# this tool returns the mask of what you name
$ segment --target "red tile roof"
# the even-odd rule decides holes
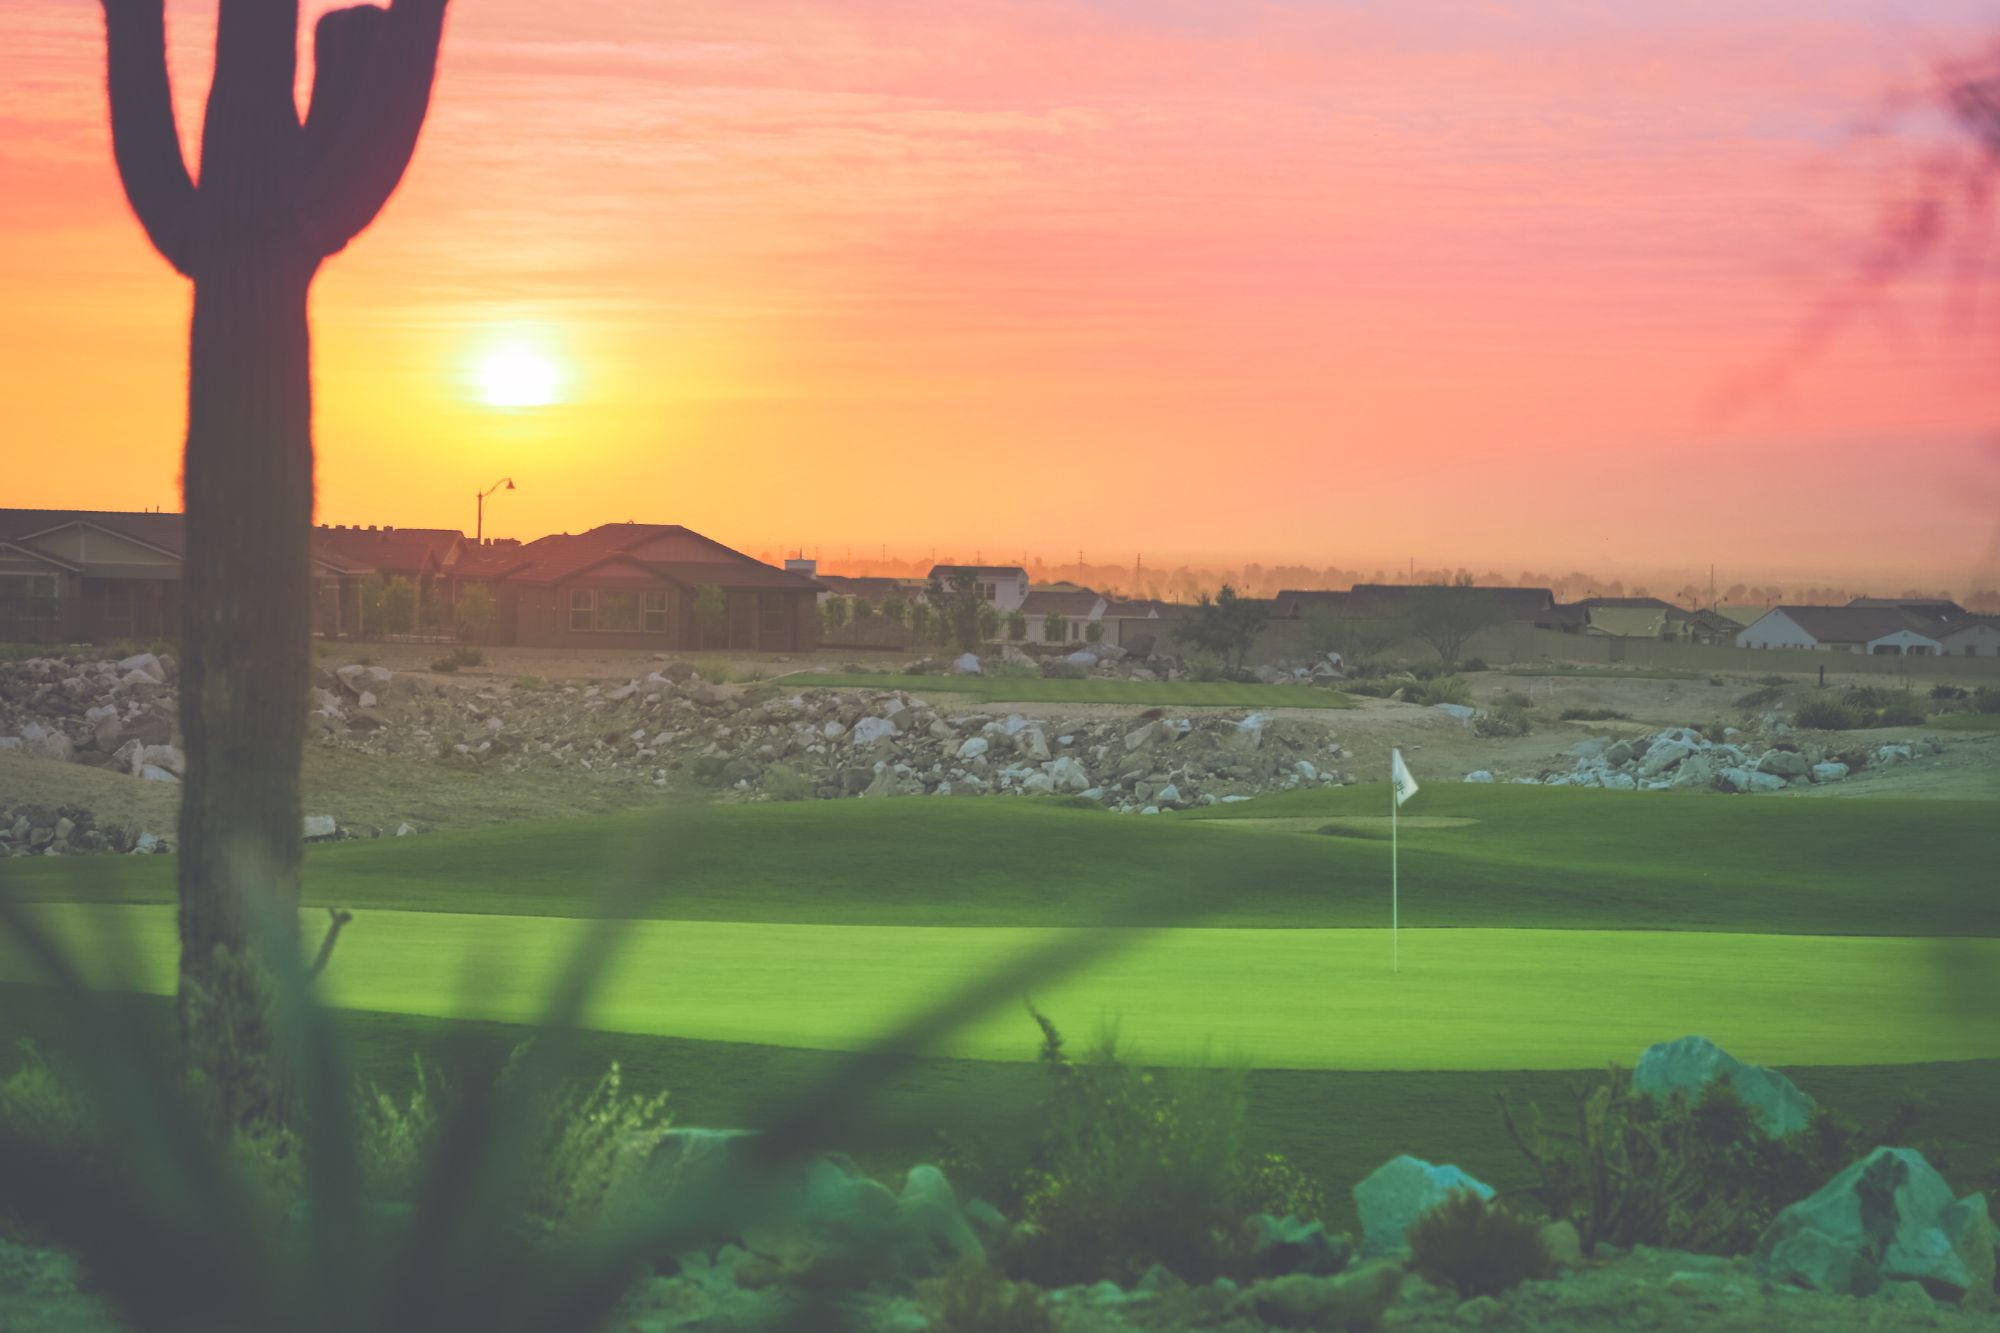
[[[180,513],[55,509],[0,509],[0,538],[17,540],[75,523],[86,523],[174,555],[180,555],[183,550],[183,517]]]
[[[771,567],[680,525],[617,523],[601,525],[581,534],[556,534],[525,543],[517,550],[522,564],[506,577],[525,583],[548,584],[563,582],[615,557],[624,558],[675,582],[692,586],[709,582],[725,587],[769,587],[817,591],[818,585],[811,577]],[[719,557],[711,560],[652,561],[635,558],[626,554],[634,548],[668,537],[690,539],[686,544]]]
[[[465,541],[462,531],[443,529],[317,525],[312,529],[312,548],[315,558],[346,573],[410,574],[428,572],[442,566],[454,546]]]

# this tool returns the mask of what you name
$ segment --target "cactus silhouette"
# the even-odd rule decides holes
[[[308,289],[320,264],[365,228],[396,189],[428,108],[446,0],[405,0],[333,10],[316,24],[314,88],[302,123],[294,99],[299,17],[297,0],[221,0],[197,182],[182,159],[166,65],[163,0],[103,0],[113,152],[129,204],[158,252],[194,285],[183,480],[185,520],[180,709],[187,768],[179,826],[180,1020],[189,1066],[225,1126],[283,1120],[287,1078],[273,1063],[269,974],[259,955],[268,929],[296,948],[301,848],[300,781],[312,598],[309,547],[313,499]]]

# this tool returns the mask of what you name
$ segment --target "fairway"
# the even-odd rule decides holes
[[[1386,930],[1192,930],[1098,932],[1106,950],[1073,976],[1034,987],[1034,1002],[1077,1033],[1114,1025],[1126,1046],[1155,1063],[1225,1062],[1272,1069],[1574,1069],[1630,1060],[1648,1044],[1699,1031],[1750,1061],[1791,1066],[1876,1064],[1975,1059],[2000,1051],[2000,1013],[1962,1014],[1950,980],[2000,971],[2000,941],[1512,930],[1404,931],[1401,973],[1391,976]],[[749,923],[636,921],[617,926],[621,947],[604,975],[586,1024],[607,1031],[834,1050],[862,1047],[959,985],[1062,934],[1026,928],[831,927]],[[370,912],[356,918],[321,986],[336,1007],[446,1018],[529,1022],[588,925],[580,921],[467,914]],[[173,911],[157,907],[46,904],[32,911],[83,957],[128,934],[140,964],[130,989],[167,993],[176,952]],[[1004,1061],[1024,1055],[1021,1012],[1008,1003],[925,1053]],[[0,981],[33,979],[16,957],[0,952]]]
[[[771,684],[787,688],[818,687],[900,690],[912,693],[959,696],[987,703],[1019,702],[1234,708],[1287,708],[1336,709],[1356,707],[1351,697],[1332,690],[1309,686],[1234,682],[1148,681],[1117,679],[1061,679],[1036,676],[910,675],[805,672],[779,678]]]

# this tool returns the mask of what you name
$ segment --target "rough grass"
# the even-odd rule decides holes
[[[1250,1150],[1282,1152],[1323,1185],[1331,1230],[1356,1228],[1350,1187],[1384,1161],[1403,1151],[1459,1165],[1502,1190],[1530,1185],[1533,1176],[1500,1127],[1491,1094],[1504,1090],[1514,1106],[1567,1107],[1566,1083],[1594,1077],[1592,1071],[1405,1072],[1253,1069],[1247,1073]],[[1021,1064],[924,1058],[882,1070],[873,1086],[863,1132],[847,1145],[868,1169],[888,1175],[938,1155],[941,1131],[1019,1158],[1042,1131],[1049,1072],[1031,1063],[1036,1032],[1023,1012],[1017,1020]],[[564,1051],[563,1068],[576,1085],[589,1086],[614,1060],[622,1065],[627,1089],[643,1093],[669,1090],[676,1124],[738,1126],[761,1100],[799,1090],[828,1071],[832,1054],[770,1046],[581,1032]],[[2000,1126],[1991,1115],[1992,1090],[2000,1081],[2000,1059],[1948,1064],[1794,1069],[1786,1071],[1816,1100],[1862,1123],[1879,1123],[1907,1096],[1921,1096],[1928,1106],[1919,1134],[1969,1146],[1971,1159],[2000,1156]],[[504,1049],[527,1039],[527,1028],[375,1013],[339,1012],[334,1020],[359,1080],[406,1099],[412,1090],[416,1053],[428,1068],[443,1069],[471,1043]],[[51,1049],[61,1021],[53,991],[0,983],[0,1078],[19,1062],[18,1039],[32,1037]],[[133,1002],[132,1009],[163,1043],[174,1040],[172,1002],[150,997]]]
[[[658,894],[624,910],[643,917],[750,922],[965,926],[1054,926],[1091,923],[1117,894],[1156,898],[1161,885],[1201,884],[1204,911],[1180,925],[1370,927],[1381,925],[1390,854],[1387,828],[1356,824],[1332,838],[1308,830],[1382,815],[1385,789],[1376,785],[1283,794],[1144,820],[1032,798],[759,803],[580,818],[315,847],[307,852],[308,905],[585,917],[603,911],[601,887],[644,835],[663,836]],[[1402,829],[1401,883],[1427,926],[1677,930],[1875,935],[2000,936],[2000,896],[1992,893],[1992,803],[1933,799],[1761,802],[1673,792],[1645,794],[1443,783],[1425,788],[1404,813],[1471,822]],[[172,903],[175,893],[171,857],[23,858],[0,862],[0,880],[26,899]],[[1213,819],[1320,820],[1256,834],[1202,826]],[[1924,848],[1924,875],[1908,874],[1907,848]]]
[[[1935,716],[1924,723],[1924,727],[1940,730],[1972,732],[1991,732],[2000,731],[2000,713],[1980,713],[1968,711]]]
[[[787,676],[771,683],[778,689],[820,687],[904,690],[916,694],[961,696],[985,703],[1029,702],[1233,708],[1352,708],[1355,701],[1338,691],[1303,685],[1268,685],[1259,683],[1167,681],[1152,682],[1115,679],[1054,679],[1035,676],[906,675],[808,672]]]

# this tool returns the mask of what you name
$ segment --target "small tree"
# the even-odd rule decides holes
[[[830,634],[840,629],[848,623],[849,615],[849,605],[847,599],[838,595],[830,597],[820,608],[820,618],[824,630]]]
[[[718,585],[710,584],[699,587],[692,603],[700,646],[707,647],[712,637],[726,626],[728,609],[726,595]]]
[[[1052,611],[1043,616],[1042,631],[1044,641],[1053,643],[1067,641],[1067,617],[1060,612]]]
[[[1449,669],[1456,665],[1467,640],[1480,630],[1500,622],[1504,617],[1500,607],[1489,590],[1475,587],[1467,575],[1453,583],[1432,585],[1412,590],[1409,600],[1411,633],[1438,651],[1442,667]]]
[[[369,633],[386,634],[386,609],[388,597],[388,582],[379,574],[369,574],[361,579],[356,586],[356,638],[365,638]]]
[[[1094,644],[1101,642],[1103,635],[1103,627],[1101,621],[1090,621],[1085,625],[1084,637],[1087,642]]]
[[[910,607],[910,603],[902,596],[892,596],[885,599],[880,608],[881,615],[898,626],[907,624]]]
[[[1000,616],[993,604],[982,602],[977,614],[977,622],[979,638],[982,643],[991,642],[998,639],[1000,632]]]
[[[1011,642],[1024,642],[1028,627],[1028,619],[1025,613],[1017,608],[1004,614],[1005,636]]]
[[[408,577],[398,575],[388,580],[382,594],[382,625],[387,634],[408,634],[414,631],[417,622],[419,593],[416,583]]]
[[[851,623],[860,624],[874,618],[877,614],[877,609],[873,604],[862,598],[856,597],[851,600],[849,618]]]
[[[455,625],[461,638],[481,639],[491,629],[496,613],[495,603],[491,590],[484,584],[471,584],[460,593],[454,611]]]
[[[920,644],[931,641],[937,630],[937,618],[934,610],[927,601],[915,601],[910,604],[908,621],[913,643]]]
[[[947,580],[932,580],[930,584],[930,598],[939,621],[941,638],[967,652],[975,651],[980,645],[980,609],[988,605],[980,593],[975,576],[969,571],[960,571]]]
[[[1267,617],[1266,608],[1238,596],[1233,586],[1225,583],[1213,598],[1204,592],[1176,632],[1176,637],[1198,651],[1205,652],[1220,658],[1230,667],[1240,667],[1264,627]]]

